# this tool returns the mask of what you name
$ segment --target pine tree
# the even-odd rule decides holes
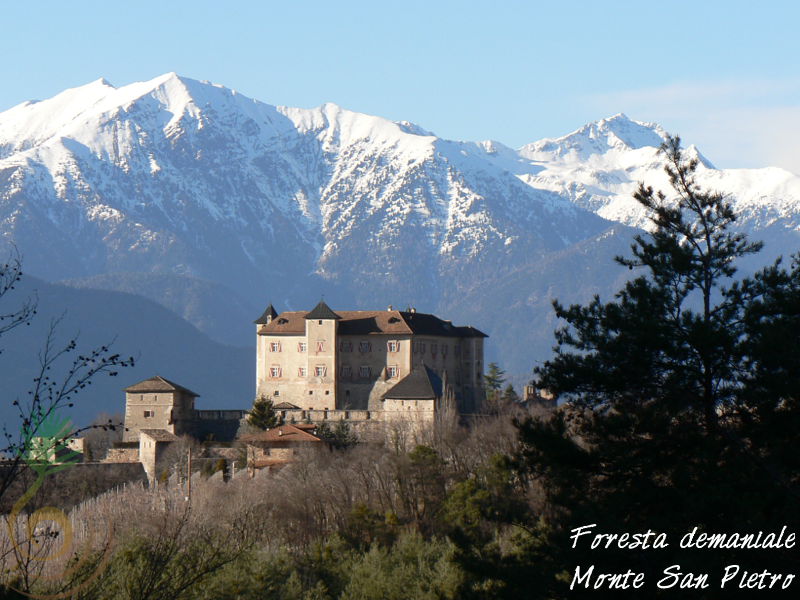
[[[694,179],[698,159],[686,160],[680,149],[680,138],[671,138],[661,149],[668,159],[667,172],[678,197],[670,203],[664,194],[641,185],[633,197],[648,210],[654,232],[634,238],[633,258],[616,258],[619,263],[631,269],[643,267],[649,272],[633,280],[618,293],[615,301],[604,305],[597,297],[587,306],[554,304],[557,316],[569,324],[556,332],[557,356],[537,370],[541,386],[584,407],[613,406],[620,408],[658,398],[662,405],[669,404],[673,414],[701,414],[706,428],[713,429],[718,419],[718,409],[733,397],[740,360],[738,344],[743,334],[741,319],[744,307],[736,286],[725,285],[736,272],[735,259],[759,251],[761,243],[748,243],[743,234],[729,231],[736,215],[722,194],[700,190]]]
[[[343,419],[338,421],[332,429],[327,422],[323,422],[317,429],[316,435],[330,444],[333,448],[343,450],[355,446],[358,442],[358,438],[353,432],[349,423]]]
[[[798,521],[791,497],[797,498],[798,462],[789,448],[797,447],[798,431],[780,424],[799,425],[797,404],[800,358],[775,350],[778,343],[800,350],[800,271],[796,260],[788,273],[777,264],[737,283],[735,261],[762,248],[731,229],[736,217],[724,195],[701,189],[694,178],[699,161],[685,158],[678,138],[669,138],[661,149],[667,159],[667,172],[676,196],[672,199],[641,184],[634,198],[649,211],[652,233],[635,237],[631,257],[616,260],[630,269],[645,269],[645,273],[626,284],[611,303],[602,303],[597,296],[587,306],[554,304],[557,316],[567,323],[556,331],[556,355],[536,371],[538,387],[548,388],[567,404],[550,420],[530,419],[520,426],[522,471],[542,483],[555,532],[552,551],[568,570],[583,559],[599,569],[620,570],[631,558],[619,552],[582,555],[580,549],[567,554],[569,529],[594,522],[604,531],[666,531],[678,536],[697,525],[711,531],[764,529]],[[674,547],[665,553],[643,555],[638,570],[657,572],[667,566],[688,560]],[[719,552],[694,556],[691,571],[712,571],[726,560],[742,559]],[[778,553],[771,555],[772,568],[789,558]]]
[[[260,430],[267,430],[279,425],[279,418],[275,411],[271,400],[262,396],[255,401],[251,410],[248,415],[247,420],[248,424]]]
[[[510,405],[519,402],[520,399],[519,396],[511,383],[509,383],[504,389],[502,394],[501,399],[504,404]]]
[[[487,391],[499,392],[505,380],[505,371],[499,367],[497,363],[491,362],[488,366],[488,371],[484,376],[484,384]]]
[[[499,367],[498,363],[492,362],[488,366],[488,371],[484,376],[485,400],[484,410],[490,414],[497,414],[500,410],[500,405],[501,401],[500,392],[505,381],[505,371]]]

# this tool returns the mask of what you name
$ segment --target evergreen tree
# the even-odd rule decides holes
[[[248,415],[247,420],[248,424],[260,430],[267,430],[279,425],[279,418],[275,411],[271,400],[262,396],[255,401],[251,410]]]
[[[317,429],[316,435],[330,444],[336,449],[347,449],[354,446],[358,443],[358,438],[353,432],[349,423],[344,420],[339,420],[332,429],[327,422],[323,422]]]
[[[635,237],[631,258],[616,258],[621,265],[647,271],[625,285],[612,302],[602,303],[598,297],[586,306],[554,304],[557,316],[567,323],[556,332],[556,355],[536,371],[538,383],[568,402],[551,420],[530,419],[520,426],[522,446],[520,461],[523,473],[539,481],[547,494],[547,511],[554,525],[553,556],[561,555],[562,568],[571,571],[577,563],[596,564],[599,571],[624,572],[631,560],[629,553],[609,551],[600,554],[570,549],[569,529],[594,522],[604,532],[660,530],[673,535],[671,550],[637,556],[637,570],[657,573],[670,564],[684,564],[687,570],[708,572],[740,557],[723,552],[682,554],[674,538],[697,526],[712,531],[775,529],[798,520],[793,506],[797,499],[798,462],[789,448],[796,447],[799,432],[784,425],[798,423],[797,386],[800,382],[797,353],[776,351],[777,343],[797,351],[800,335],[800,276],[797,260],[789,273],[776,264],[741,282],[733,282],[736,259],[758,251],[761,246],[730,230],[736,215],[723,195],[701,189],[695,181],[697,159],[686,160],[678,138],[670,138],[661,148],[667,159],[667,172],[677,197],[672,199],[641,185],[634,198],[648,210],[653,232]],[[772,567],[789,564],[788,557],[776,552],[769,557]],[[756,570],[761,558],[750,564]]]
[[[504,389],[502,394],[501,399],[504,404],[509,405],[519,402],[520,398],[513,386],[510,382]]]
[[[485,404],[484,408],[488,413],[493,414],[500,412],[500,402],[501,398],[500,391],[505,381],[505,371],[499,367],[497,363],[491,362],[488,366],[488,371],[484,376],[485,400]]]
[[[488,366],[488,371],[484,376],[484,385],[488,393],[489,392],[498,392],[500,391],[505,380],[505,371],[499,367],[498,363],[492,362]]]

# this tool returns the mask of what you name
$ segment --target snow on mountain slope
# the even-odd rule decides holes
[[[544,139],[522,147],[519,151],[520,155],[532,160],[548,162],[562,161],[567,162],[585,162],[595,156],[605,155],[611,152],[620,155],[645,148],[658,147],[666,137],[666,133],[658,124],[637,122],[620,113],[609,118],[588,124],[565,136],[554,139]]]
[[[487,152],[475,146],[471,152],[413,126],[348,111],[331,103],[312,109],[277,107],[254,101],[224,87],[182,78],[172,72],[147,82],[116,88],[102,80],[64,92],[46,101],[21,104],[0,115],[0,229],[26,247],[32,271],[51,279],[88,276],[113,271],[166,271],[218,281],[244,295],[267,286],[300,289],[310,273],[329,281],[379,282],[387,289],[413,290],[402,281],[423,266],[432,296],[438,293],[435,274],[458,263],[479,258],[487,269],[503,269],[511,256],[525,257],[560,248],[603,230],[608,224],[550,191],[534,189],[485,158]]]
[[[530,171],[518,166],[516,172],[523,181],[535,188],[554,192],[607,219],[636,227],[648,228],[645,213],[632,196],[640,181],[669,194],[670,186],[664,170],[664,159],[657,151],[667,134],[659,125],[634,121],[620,113],[610,118],[589,124],[564,137],[539,141],[522,147],[518,154],[530,161]],[[740,227],[755,237],[761,236],[769,229],[777,227],[786,232],[796,232],[799,237],[775,249],[775,253],[788,253],[800,248],[800,178],[786,170],[775,168],[751,169],[717,169],[692,145],[685,151],[699,159],[698,183],[707,189],[722,191],[728,195],[739,217]]]
[[[553,324],[549,300],[582,301],[594,294],[611,295],[620,278],[611,258],[628,246],[633,227],[647,227],[645,216],[631,196],[639,181],[663,190],[669,187],[657,149],[667,134],[658,125],[635,121],[621,114],[585,126],[561,138],[542,140],[515,150],[495,141],[467,142],[445,140],[416,125],[353,112],[330,103],[311,109],[271,106],[223,87],[170,74],[118,88],[101,79],[38,102],[26,102],[0,114],[0,233],[23,251],[26,270],[51,281],[71,279],[73,285],[140,293],[173,309],[192,304],[181,315],[221,340],[240,343],[209,326],[208,307],[224,306],[227,290],[232,291],[229,306],[275,301],[281,309],[311,307],[323,293],[331,306],[362,307],[409,303],[481,327],[501,343],[489,347],[489,359],[499,359],[511,372],[528,373],[532,361],[547,358]],[[691,145],[687,151],[701,159],[700,184],[730,193],[744,229],[758,238],[767,238],[769,255],[788,254],[800,247],[800,178],[780,169],[718,170]]]

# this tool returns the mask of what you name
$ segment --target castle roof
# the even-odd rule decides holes
[[[436,399],[442,397],[442,389],[443,387],[441,378],[427,366],[424,365],[413,370],[385,393],[383,394],[382,399]]]
[[[266,324],[272,319],[278,316],[278,315],[272,304],[270,303],[262,314],[258,319],[253,322],[256,324]]]
[[[462,338],[487,337],[484,333],[470,326],[456,326],[433,315],[411,311],[386,310],[382,311],[340,311],[336,314],[339,319],[338,334],[343,335],[398,334],[396,335],[412,334]],[[299,311],[286,311],[281,313],[268,324],[263,324],[258,333],[262,335],[305,335],[305,319],[318,319],[312,314]]]
[[[340,315],[336,314],[322,299],[313,310],[306,314],[304,318],[308,320],[321,320],[325,319],[330,320],[337,320],[341,319]]]
[[[135,393],[147,393],[170,392],[174,392],[178,391],[196,397],[200,396],[186,388],[164,378],[159,375],[157,375],[148,379],[144,380],[125,388],[124,392]]]

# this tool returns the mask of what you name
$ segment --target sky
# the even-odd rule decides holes
[[[185,2],[178,0],[122,2],[8,0],[3,3],[0,72],[0,112],[23,101],[44,98],[103,77],[118,86],[149,79],[170,71],[196,79],[213,81],[270,104],[311,107],[330,101],[352,110],[416,123],[444,138],[466,140],[494,139],[512,147],[570,132],[589,122],[621,112],[636,120],[656,122],[696,146],[718,167],[781,166],[800,174],[797,134],[800,130],[800,3],[787,1],[603,1],[379,1]]]

